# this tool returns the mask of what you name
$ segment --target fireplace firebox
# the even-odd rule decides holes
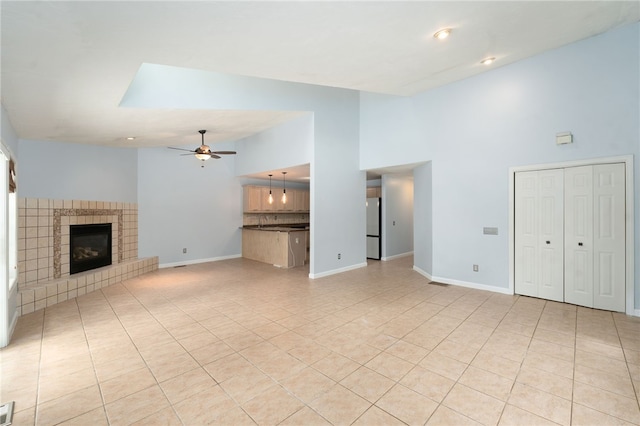
[[[73,274],[105,266],[112,265],[112,223],[104,224],[70,225],[70,274]]]

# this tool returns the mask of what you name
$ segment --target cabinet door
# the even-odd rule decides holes
[[[367,187],[366,192],[367,195],[365,196],[368,198],[380,198],[381,196],[381,187]]]
[[[262,207],[262,203],[261,192],[260,187],[252,186],[245,186],[243,189],[243,212],[257,212],[261,211]]]
[[[309,191],[305,190],[297,189],[296,191],[295,189],[294,208],[294,212],[309,212]]]

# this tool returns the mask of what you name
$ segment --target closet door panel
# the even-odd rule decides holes
[[[553,169],[538,172],[539,182],[538,196],[539,200],[539,233],[538,237],[539,257],[539,296],[546,299],[557,301],[563,301],[564,295],[563,281],[564,277],[563,250],[564,243],[563,210],[563,177],[564,173],[562,169]]]
[[[571,303],[583,306],[593,307],[593,167],[589,166],[565,168],[565,267],[564,298],[565,302]]]
[[[516,174],[515,253],[515,293],[559,301],[563,300],[563,196],[563,170],[553,170],[522,172]]]
[[[537,194],[538,182],[538,172],[520,172],[515,175],[515,290],[516,294],[538,297],[538,234],[538,198]]]
[[[594,166],[593,192],[594,196],[594,298],[593,307],[597,308],[624,312],[625,306],[625,164],[604,164]]]

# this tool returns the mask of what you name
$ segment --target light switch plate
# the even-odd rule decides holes
[[[574,141],[573,140],[571,132],[562,132],[556,134],[556,143],[557,145],[566,144],[570,144]]]

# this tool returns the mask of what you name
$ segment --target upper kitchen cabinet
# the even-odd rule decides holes
[[[269,189],[268,187],[252,186],[245,186],[243,192],[243,204],[244,212],[261,212],[265,211],[270,206],[268,202]]]
[[[381,196],[381,187],[367,187],[366,192],[367,195],[365,196],[368,198],[380,198]]]
[[[296,194],[292,201],[295,203],[293,207],[296,212],[310,212],[310,191],[306,190],[296,189]]]
[[[243,212],[248,213],[277,212],[290,213],[310,212],[310,199],[309,190],[297,189],[287,189],[287,202],[282,204],[282,188],[272,188],[273,204],[269,204],[268,200],[269,196],[269,187],[265,186],[258,186],[248,185],[243,187]]]

